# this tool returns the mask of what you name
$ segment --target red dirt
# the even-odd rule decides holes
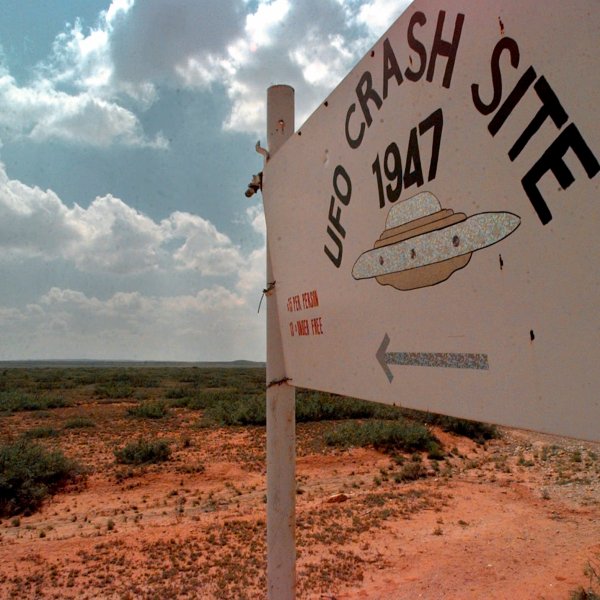
[[[439,463],[420,456],[428,476],[413,482],[395,482],[402,467],[385,454],[370,449],[332,450],[320,442],[326,424],[298,425],[297,506],[298,598],[347,600],[362,599],[567,599],[573,590],[590,584],[583,571],[587,561],[600,561],[600,445],[505,429],[501,438],[481,446],[468,439],[435,431],[450,455]],[[38,513],[20,519],[19,525],[6,517],[0,525],[0,597],[5,598],[265,598],[265,503],[264,428],[191,429],[192,413],[184,408],[162,423],[144,423],[146,434],[171,440],[174,453],[170,462],[143,468],[115,465],[112,450],[125,437],[139,435],[140,421],[133,424],[123,417],[124,405],[89,405],[86,409],[100,424],[91,431],[63,432],[58,443],[66,453],[94,467],[85,484],[57,493]],[[3,423],[16,433],[49,420],[21,413],[6,417]],[[81,407],[53,410],[53,419],[64,419],[85,410]],[[347,499],[341,503],[326,502],[331,495],[343,492]]]

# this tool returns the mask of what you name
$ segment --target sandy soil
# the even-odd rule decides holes
[[[441,461],[430,460],[424,454],[396,459],[371,449],[332,450],[322,444],[322,433],[329,423],[298,425],[297,506],[298,598],[324,599],[567,599],[573,590],[590,584],[583,571],[588,561],[600,563],[600,445],[505,429],[501,438],[479,445],[468,439],[436,431],[448,455]],[[18,413],[4,418],[3,425],[16,435],[26,428],[83,414],[93,417],[98,425],[88,430],[64,431],[58,443],[65,453],[93,467],[85,482],[63,491],[45,503],[42,510],[17,522],[6,517],[0,525],[0,598],[159,598],[263,598],[265,586],[265,441],[263,428],[203,429],[189,427],[198,415],[181,408],[159,423],[124,418],[125,404],[92,404],[52,411],[52,416]],[[148,435],[170,440],[174,451],[170,462],[144,467],[115,465],[113,450],[126,439],[140,435],[140,427]],[[407,463],[420,463],[423,477],[415,481],[403,481]]]

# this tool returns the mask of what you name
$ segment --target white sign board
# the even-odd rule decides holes
[[[456,416],[590,439],[600,439],[600,162],[599,55],[600,9],[596,0],[501,0],[494,2],[416,0],[300,129],[265,166],[263,193],[287,375],[295,385]]]

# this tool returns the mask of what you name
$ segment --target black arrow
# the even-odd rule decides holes
[[[386,352],[391,338],[386,333],[380,346],[376,354],[377,359],[385,373],[390,383],[394,377],[388,365],[396,365],[430,367],[440,367],[465,369],[488,370],[489,366],[487,354],[457,353],[437,353],[415,352]]]

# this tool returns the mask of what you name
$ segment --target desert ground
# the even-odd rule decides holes
[[[0,369],[0,443],[4,446],[24,441],[60,453],[78,463],[77,473],[34,507],[5,502],[0,522],[0,598],[157,599],[180,598],[237,599],[265,597],[266,542],[265,433],[260,414],[244,412],[235,424],[235,406],[258,406],[264,393],[264,369],[132,368]],[[419,449],[415,443],[338,444],[332,434],[338,427],[360,428],[372,418],[349,412],[349,419],[313,410],[313,416],[297,423],[297,494],[296,521],[298,598],[339,600],[466,599],[593,599],[600,593],[600,444],[502,428],[455,427],[457,423],[423,417],[420,421],[435,442]],[[158,461],[128,462],[124,448],[140,440],[163,443],[170,453]],[[298,393],[299,402],[328,405],[343,399]],[[401,419],[420,420],[416,413],[406,413]]]

